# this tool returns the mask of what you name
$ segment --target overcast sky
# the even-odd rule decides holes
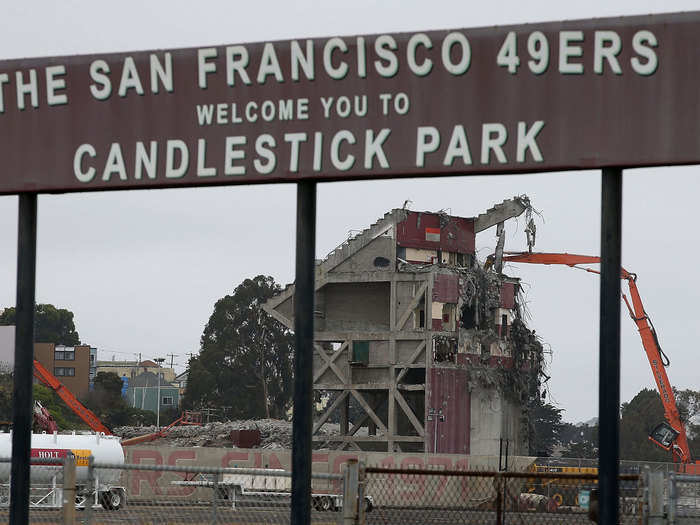
[[[198,352],[200,335],[217,299],[231,292],[243,279],[264,273],[284,284],[294,279],[295,187],[291,184],[49,196],[39,197],[37,300],[73,310],[82,341],[99,348],[99,359],[133,359],[139,352],[144,359],[175,354],[174,362],[182,369],[189,353]],[[292,38],[452,28],[690,10],[698,5],[689,1],[488,2],[442,1],[258,1],[253,2],[149,0],[112,2],[48,1],[5,2],[0,33],[0,59],[230,44]],[[323,256],[346,238],[350,230],[362,229],[409,198],[415,211],[450,210],[453,215],[473,216],[506,198],[526,193],[544,218],[538,222],[537,251],[599,254],[600,173],[593,171],[531,175],[453,178],[320,184],[318,191],[317,257]],[[638,284],[648,313],[652,316],[663,347],[671,359],[670,378],[676,387],[700,389],[697,357],[700,326],[694,315],[700,300],[700,278],[694,268],[699,249],[694,218],[700,186],[697,167],[627,170],[624,181],[623,264],[639,275]],[[565,421],[587,420],[597,414],[598,277],[566,268],[520,266],[507,269],[524,280],[532,326],[551,349],[549,399],[565,410]],[[15,304],[17,197],[0,197],[0,307]],[[627,402],[643,387],[655,387],[634,323],[622,312],[622,399]],[[526,248],[522,221],[510,224],[506,248],[514,251]],[[486,231],[476,239],[481,258],[495,246],[494,231]]]

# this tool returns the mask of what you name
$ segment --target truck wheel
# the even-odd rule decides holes
[[[110,489],[112,490],[100,493],[100,503],[105,510],[118,510],[124,503],[124,495],[122,489]]]
[[[562,506],[564,503],[564,498],[562,494],[558,492],[552,496],[552,498],[556,503],[558,507]]]

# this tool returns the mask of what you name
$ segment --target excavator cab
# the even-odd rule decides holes
[[[655,427],[653,431],[649,434],[649,439],[656,444],[666,450],[671,450],[680,432],[676,431],[668,422],[664,421]]]

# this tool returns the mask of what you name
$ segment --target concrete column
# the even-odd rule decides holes
[[[76,522],[76,510],[75,506],[76,488],[76,465],[75,456],[69,451],[64,459],[63,480],[63,487],[62,491],[63,499],[63,523],[66,525],[74,525]]]
[[[339,408],[340,414],[340,431],[341,435],[347,435],[349,431],[349,397],[351,396],[346,396],[342,402]]]
[[[664,525],[664,472],[649,472],[648,474],[648,486],[649,502],[648,525]]]
[[[357,459],[349,459],[346,465],[344,473],[343,504],[343,525],[354,525],[357,523],[359,506],[358,505],[359,465]]]

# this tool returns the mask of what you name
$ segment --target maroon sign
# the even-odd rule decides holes
[[[700,121],[697,117],[700,62],[700,12],[471,29],[298,40],[146,52],[5,61],[0,62],[0,194],[24,191],[75,191],[294,181],[303,178],[327,180],[476,173],[541,171],[612,166],[641,166],[700,163]]]
[[[65,458],[70,449],[42,449],[32,448],[30,454],[30,458],[37,458],[32,464],[39,465],[55,465],[55,463],[50,463],[41,462],[41,460],[55,460]]]

